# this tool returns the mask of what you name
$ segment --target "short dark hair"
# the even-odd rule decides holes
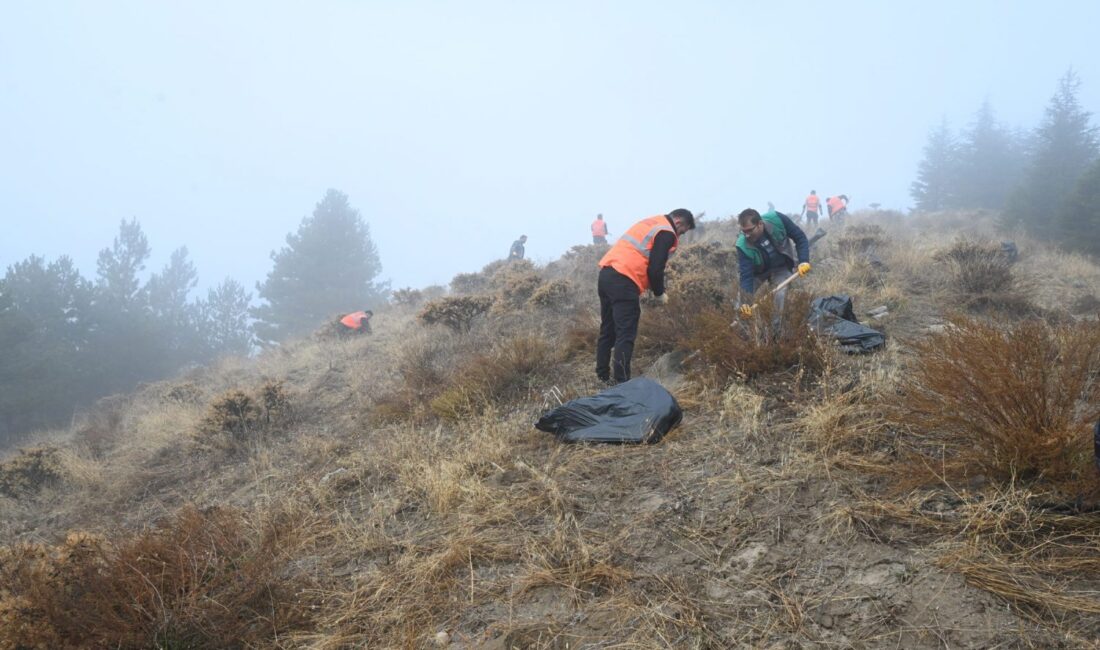
[[[750,221],[753,226],[761,221],[761,216],[757,210],[751,208],[747,208],[738,215],[738,221],[741,226],[747,225]]]
[[[695,220],[693,214],[687,209],[680,208],[674,210],[667,215],[669,218],[678,219],[687,224],[689,230],[695,229]]]
[[[363,311],[365,312],[363,313],[373,316],[373,311],[369,309],[367,309]]]

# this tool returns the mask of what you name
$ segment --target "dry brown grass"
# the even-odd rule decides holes
[[[0,463],[0,494],[15,498],[29,497],[47,487],[60,483],[65,475],[61,449],[51,445],[20,449],[18,454]]]
[[[231,647],[267,645],[309,621],[309,605],[302,597],[303,584],[285,572],[296,553],[295,520],[269,521],[254,525],[237,512],[220,509],[201,511],[188,507],[167,523],[133,536],[110,540],[98,535],[71,532],[61,545],[24,544],[0,550],[0,647]]]
[[[536,337],[520,336],[496,342],[489,352],[477,355],[462,363],[441,393],[431,401],[430,406],[433,413],[446,419],[457,419],[473,414],[479,414],[494,406],[503,406],[516,399],[530,394],[540,380],[545,380],[559,357],[548,342]]]

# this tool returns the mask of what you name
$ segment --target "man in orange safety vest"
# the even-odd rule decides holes
[[[342,327],[341,332],[347,334],[367,334],[371,333],[370,320],[374,314],[371,310],[367,309],[348,314],[340,318],[339,322]]]
[[[640,295],[649,289],[662,305],[668,301],[664,280],[664,273],[667,260],[676,249],[681,236],[695,227],[694,215],[688,210],[680,208],[665,215],[659,215],[639,221],[628,229],[599,261],[598,292],[601,310],[601,322],[596,354],[596,376],[604,384],[621,383],[630,379],[630,364],[640,316]]]

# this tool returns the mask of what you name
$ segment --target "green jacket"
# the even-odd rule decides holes
[[[766,233],[772,240],[776,250],[794,260],[793,252],[785,225],[774,210],[760,216],[765,225]],[[759,271],[764,264],[763,255],[759,249],[748,242],[746,237],[742,232],[736,242],[736,248],[745,254],[752,261],[755,268]]]

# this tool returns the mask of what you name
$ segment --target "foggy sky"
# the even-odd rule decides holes
[[[0,4],[0,270],[30,255],[71,255],[87,277],[94,277],[97,251],[109,244],[123,218],[138,217],[154,250],[146,273],[162,268],[173,248],[187,245],[204,289],[231,275],[250,290],[271,268],[270,255],[331,187],[347,193],[369,224],[394,288],[441,283],[505,255],[512,240],[526,233],[528,256],[544,262],[589,239],[588,223],[602,211],[615,237],[637,219],[684,206],[717,218],[772,200],[780,210],[797,208],[808,191],[849,194],[855,209],[874,202],[903,210],[928,131],[945,114],[955,128],[966,125],[985,97],[1009,126],[1034,127],[1062,74],[1072,65],[1082,78],[1081,101],[1087,110],[1100,113],[1100,3],[1094,2],[710,2],[269,2],[39,2],[8,0]]]

